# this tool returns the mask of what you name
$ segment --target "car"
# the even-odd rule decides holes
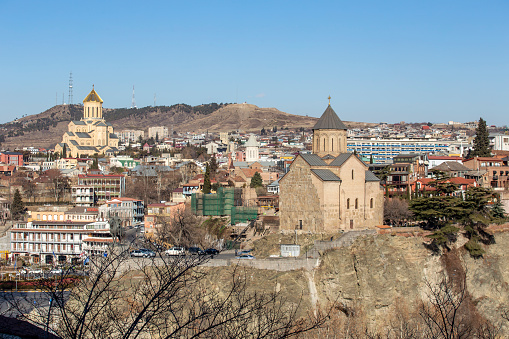
[[[209,248],[203,251],[204,256],[205,255],[217,255],[219,254],[219,250],[213,248]]]
[[[135,250],[130,253],[130,256],[133,257],[144,257],[146,258],[151,257],[155,257],[155,252],[147,249],[138,249],[140,250]]]
[[[59,268],[55,268],[51,270],[50,269],[50,273],[55,274],[62,274],[63,272],[63,270]]]
[[[255,259],[255,257],[249,254],[241,254],[243,255],[239,255],[234,258],[238,259]]]
[[[251,250],[243,250],[237,253],[238,256],[244,255],[247,255],[251,253]]]
[[[184,248],[180,247],[173,247],[169,249],[165,251],[164,250],[164,255],[165,254],[168,256],[184,255],[185,253],[185,252]]]
[[[203,254],[203,250],[198,247],[191,247],[188,249],[188,253],[192,255],[201,255]]]
[[[145,257],[155,257],[156,255],[157,254],[153,251],[148,249],[141,249],[139,250],[143,252]]]

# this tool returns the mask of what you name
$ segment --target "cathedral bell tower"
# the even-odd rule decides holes
[[[84,114],[82,120],[99,119],[103,119],[102,114],[102,107],[103,101],[97,93],[94,88],[91,91],[83,101],[84,105]]]
[[[330,96],[329,98],[329,105],[313,128],[313,139],[312,152],[320,157],[328,155],[335,157],[342,153],[347,153],[347,129],[343,122],[339,118],[330,105]]]

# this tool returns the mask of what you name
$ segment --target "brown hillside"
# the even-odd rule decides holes
[[[201,114],[200,109],[208,105],[191,107],[183,104],[167,107],[145,107],[124,115],[118,114],[119,110],[125,112],[125,109],[104,109],[105,119],[114,126],[115,131],[120,131],[126,129],[140,129],[147,132],[149,126],[164,126],[171,127],[178,132],[216,132],[237,130],[252,132],[259,131],[263,128],[270,129],[275,126],[279,128],[312,128],[316,122],[318,118],[290,114],[280,111],[275,108],[262,108],[249,104],[232,104],[221,107],[208,114]],[[73,119],[79,120],[82,115],[82,105],[58,105],[38,114],[28,116],[6,124],[2,125],[0,133],[5,136],[5,140],[2,144],[1,148],[13,150],[18,147],[32,146],[51,149],[62,140],[62,135],[67,129],[68,122]],[[367,123],[345,122],[348,127],[366,127],[375,124]]]

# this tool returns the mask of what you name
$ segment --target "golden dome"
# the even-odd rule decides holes
[[[97,93],[94,88],[91,91],[83,101],[83,103],[88,102],[98,102],[103,103],[103,101],[99,95]]]

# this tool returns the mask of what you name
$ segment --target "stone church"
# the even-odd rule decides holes
[[[68,131],[63,136],[62,142],[55,146],[55,151],[62,153],[65,146],[67,156],[70,157],[90,156],[96,154],[113,154],[118,151],[118,145],[119,141],[118,137],[114,134],[112,125],[103,119],[102,105],[103,101],[94,88],[92,90],[83,101],[84,107],[84,114],[82,119],[78,121],[71,121],[68,125]]]
[[[330,232],[372,228],[383,224],[383,190],[380,185],[380,181],[357,156],[352,153],[347,153],[347,129],[329,104],[325,111],[313,128],[313,137],[312,154],[299,154],[290,166],[289,170],[279,182],[280,190],[280,230],[300,230],[314,232]]]

